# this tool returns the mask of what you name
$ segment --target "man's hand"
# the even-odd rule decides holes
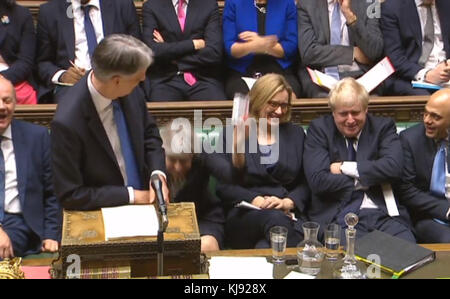
[[[0,227],[0,259],[10,258],[14,257],[13,249],[12,244],[9,237],[4,230]]]
[[[71,67],[63,73],[60,78],[59,81],[63,83],[72,84],[76,84],[85,74],[85,69],[77,67]]]
[[[353,22],[356,16],[352,10],[351,5],[352,0],[338,0],[339,4],[340,4],[341,10],[343,14],[346,19],[346,22],[349,23]]]
[[[167,205],[170,201],[170,195],[169,190],[166,179],[162,176],[163,175],[158,174],[162,184],[162,190],[164,199]],[[154,202],[156,198],[156,193],[150,182],[150,186],[149,195],[151,205]]]
[[[356,61],[362,64],[367,65],[371,65],[372,63],[372,62],[362,51],[359,47],[354,47],[354,57],[355,61]]]
[[[204,40],[202,39],[194,39],[193,42],[195,50],[199,50],[205,48],[206,44]]]
[[[153,40],[158,43],[163,43],[165,42],[162,36],[159,32],[159,31],[155,29],[153,32]]]
[[[57,252],[59,247],[58,242],[54,240],[50,239],[45,239],[42,244],[41,251],[44,252]]]
[[[425,81],[434,84],[439,84],[450,81],[450,66],[449,64],[448,66],[446,62],[441,62],[443,63],[438,64],[435,68],[427,72],[425,79]]]
[[[342,166],[342,162],[335,162],[330,165],[330,172],[333,174],[342,174],[340,167]]]
[[[148,190],[138,190],[134,189],[134,204],[150,204],[150,194]]]

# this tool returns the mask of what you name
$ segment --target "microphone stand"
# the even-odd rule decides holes
[[[159,225],[157,237],[157,248],[158,246],[157,255],[157,276],[163,276],[164,274],[164,233],[166,230],[168,224],[168,220],[166,216],[165,218],[160,211],[158,214]]]

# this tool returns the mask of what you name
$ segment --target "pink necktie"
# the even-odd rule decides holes
[[[185,13],[183,9],[183,5],[185,2],[185,0],[179,0],[178,5],[178,12],[177,10],[178,15],[178,19],[180,24],[181,30],[184,31],[184,29],[186,17]],[[191,86],[195,84],[197,81],[193,74],[189,72],[184,72],[183,76],[186,83]]]

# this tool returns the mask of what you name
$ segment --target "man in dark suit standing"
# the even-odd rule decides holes
[[[94,51],[92,62],[92,71],[85,75],[71,90],[59,105],[51,125],[53,167],[55,184],[55,192],[65,209],[86,210],[98,209],[102,207],[132,204],[142,204],[153,202],[155,197],[153,188],[149,188],[150,175],[158,174],[163,182],[163,189],[168,190],[165,181],[165,170],[164,151],[156,122],[148,113],[142,89],[134,88],[145,79],[146,70],[152,61],[151,51],[144,43],[129,35],[114,34],[104,38]],[[168,191],[165,197],[168,202]]]
[[[375,63],[383,56],[383,39],[377,18],[369,18],[368,13],[370,2],[355,0],[303,0],[298,2],[298,27],[299,41],[298,45],[301,57],[302,66],[299,70],[299,77],[308,97],[327,97],[327,91],[313,83],[305,67],[308,67],[322,71],[338,80],[347,77],[357,78],[364,74]],[[376,93],[383,92],[377,88]]]
[[[220,23],[220,15],[216,0],[153,0],[146,2],[143,6],[143,41],[154,51],[156,63],[150,68],[149,76],[151,86],[150,101],[211,100],[225,100],[226,98],[220,79],[223,48],[222,30]]]
[[[449,161],[448,148],[448,131],[450,127],[450,89],[443,89],[433,94],[430,98],[425,107],[423,123],[417,125],[401,132],[400,137],[403,146],[404,156],[404,170],[402,183],[398,189],[401,202],[409,209],[414,225],[418,241],[422,243],[450,243],[450,223],[449,219],[450,213],[449,191],[450,177],[448,170]]]
[[[404,0],[402,1],[385,1],[381,7],[381,19],[380,26],[383,33],[385,52],[389,57],[396,70],[394,76],[386,81],[386,87],[389,94],[396,95],[429,95],[432,90],[411,87],[412,80],[435,84],[441,84],[450,81],[450,66],[446,60],[450,58],[450,7],[450,2],[446,0]]]
[[[105,37],[114,33],[128,34],[140,39],[140,26],[133,0],[53,0],[40,5],[37,29],[37,57],[38,73],[41,84],[39,92],[39,98],[41,102],[53,97],[54,92],[56,102],[68,88],[66,87],[72,85],[79,81],[86,72],[91,69],[91,60],[94,47]]]
[[[53,190],[50,159],[50,137],[47,128],[13,119],[13,115],[16,103],[14,88],[10,81],[0,75],[0,132],[1,136],[0,157],[0,259],[37,253],[41,251],[57,252],[58,248],[58,243],[60,239],[61,211]]]
[[[368,112],[368,105],[369,97],[365,89],[352,78],[345,78],[339,82],[330,94],[329,103],[333,115],[326,115],[312,121],[308,131],[305,143],[304,158],[305,174],[313,194],[311,205],[308,214],[311,220],[319,222],[323,226],[334,221],[345,227],[344,218],[348,212],[356,213],[360,218],[357,228],[359,237],[375,229],[386,232],[415,243],[415,239],[410,229],[409,217],[405,208],[399,205],[393,195],[390,184],[401,178],[403,162],[401,145],[393,119],[371,116]]]

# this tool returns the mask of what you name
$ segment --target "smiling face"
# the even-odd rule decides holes
[[[271,119],[276,119],[280,120],[288,111],[289,107],[289,95],[288,91],[284,90],[274,95],[274,97],[268,101],[260,112],[259,118],[267,118],[268,124],[271,124]]]
[[[352,106],[342,105],[337,105],[333,113],[334,120],[337,127],[341,134],[348,138],[357,137],[359,133],[362,129],[366,121],[367,111],[367,107],[365,110],[360,102],[355,102]]]
[[[1,77],[0,82],[0,134],[3,134],[10,124],[13,118],[16,103],[15,96],[14,88],[12,84],[7,80]]]
[[[428,138],[435,139],[439,140],[447,137],[450,126],[450,90],[444,89],[439,91],[432,95],[426,105],[423,118],[425,129],[425,133]]]

